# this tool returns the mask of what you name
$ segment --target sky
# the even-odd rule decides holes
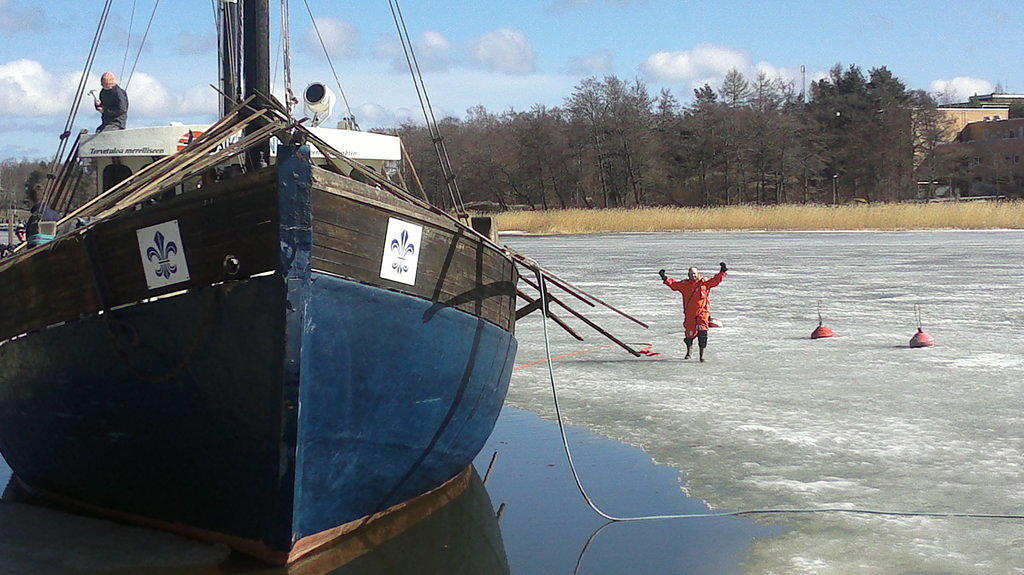
[[[731,67],[751,75],[761,71],[793,81],[799,92],[803,65],[809,82],[824,75],[833,65],[886,66],[913,88],[964,98],[1002,86],[1007,92],[1024,92],[1022,16],[1017,2],[998,0],[973,4],[960,1],[807,1],[587,0],[451,1],[403,0],[401,5],[437,115],[463,116],[468,108],[479,104],[494,112],[560,104],[584,77],[612,75],[644,81],[653,92],[669,88],[683,103],[692,99],[692,89],[709,81],[714,87]],[[212,0],[114,0],[88,89],[99,89],[98,74],[111,69],[128,89],[130,101],[129,127],[214,120],[216,112],[216,35]],[[50,156],[57,146],[102,8],[101,0],[0,0],[0,158]],[[422,117],[386,1],[307,0],[330,52],[351,108],[362,127],[390,126]],[[303,2],[290,3],[293,82],[297,92],[313,81],[322,81],[338,91]],[[95,129],[99,119],[86,100],[74,129]],[[275,85],[281,85],[277,35],[274,31]],[[155,19],[140,53],[138,46],[155,5]],[[276,29],[279,2],[272,1]]]

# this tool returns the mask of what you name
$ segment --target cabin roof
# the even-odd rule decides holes
[[[131,128],[121,130],[113,130],[83,136],[78,156],[84,158],[129,157],[150,157],[171,155],[186,148],[188,144],[209,128],[209,124],[178,124],[174,125]],[[399,137],[376,133],[327,128],[309,128],[313,133],[341,153],[349,157],[362,160],[400,160],[402,155]],[[276,155],[276,139],[271,139],[271,156]],[[320,151],[314,150],[313,156],[318,157]]]

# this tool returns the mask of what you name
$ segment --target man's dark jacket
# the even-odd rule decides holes
[[[126,125],[127,113],[129,104],[127,93],[119,85],[115,85],[109,89],[105,88],[100,91],[99,98],[102,108],[102,118],[101,127],[108,128],[124,129]]]

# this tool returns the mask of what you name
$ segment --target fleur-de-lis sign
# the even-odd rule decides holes
[[[174,241],[167,242],[165,237],[160,231],[156,231],[153,239],[155,246],[148,247],[146,254],[148,260],[156,263],[157,267],[155,270],[156,275],[162,277],[169,279],[171,275],[177,272],[177,266],[170,262],[170,255],[178,253],[178,249]]]
[[[413,256],[416,250],[416,246],[409,240],[409,234],[407,230],[403,229],[400,235],[400,238],[392,240],[390,248],[395,256],[395,259],[392,264],[392,268],[399,273],[404,273],[408,271],[409,267],[406,258]]]

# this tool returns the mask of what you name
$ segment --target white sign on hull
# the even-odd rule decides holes
[[[173,220],[137,230],[137,235],[139,250],[148,287],[150,290],[187,281],[190,279],[184,247],[181,238],[177,220]]]
[[[383,248],[383,253],[380,276],[382,278],[409,285],[415,285],[418,260],[420,253],[423,227],[394,218],[389,218],[387,231]]]

